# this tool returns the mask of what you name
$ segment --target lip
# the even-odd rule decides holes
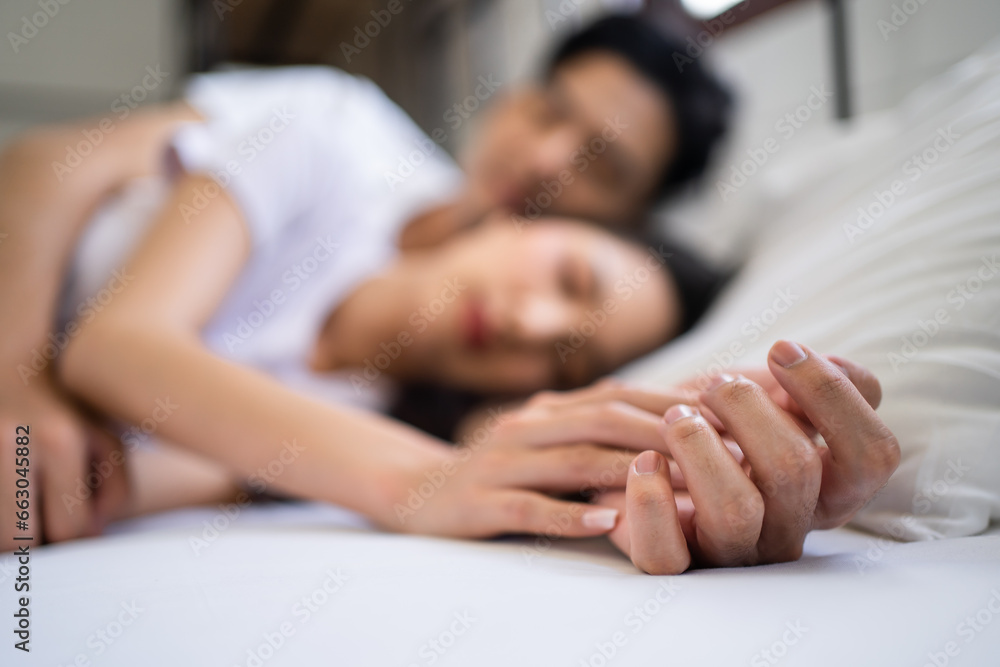
[[[489,331],[485,316],[483,305],[478,299],[470,298],[464,311],[463,324],[463,331],[465,343],[468,348],[475,350],[482,350],[487,346],[489,338]]]
[[[499,204],[516,211],[519,207],[523,207],[528,188],[525,187],[519,182],[511,176],[505,175],[496,179],[494,186],[494,190],[495,196]]]

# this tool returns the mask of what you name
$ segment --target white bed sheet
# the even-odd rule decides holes
[[[925,665],[935,653],[941,665],[1000,665],[1000,531],[978,537],[899,544],[849,529],[815,533],[807,541],[806,555],[800,562],[755,568],[700,571],[669,578],[641,575],[604,540],[559,543],[540,549],[532,538],[482,542],[393,535],[372,531],[354,514],[322,505],[277,504],[247,509],[231,520],[218,510],[186,510],[116,526],[110,537],[39,548],[32,555],[32,652],[3,665],[280,665],[694,665]],[[12,580],[11,557],[4,555],[0,586],[8,590]],[[989,619],[978,632],[960,624],[977,614]],[[283,623],[289,631],[278,649],[269,652],[265,634],[277,645]],[[204,531],[213,521],[223,528],[212,541]],[[313,612],[300,601],[315,595]],[[948,642],[954,642],[955,657],[945,655]]]

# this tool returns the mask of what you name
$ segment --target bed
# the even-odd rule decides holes
[[[522,538],[480,542],[391,535],[370,530],[358,516],[325,505],[276,504],[258,507],[187,510],[117,525],[112,536],[43,548],[32,557],[34,627],[31,658],[3,664],[61,665],[206,665],[251,667],[289,665],[568,665],[810,665],[995,665],[1000,663],[1000,534],[903,544],[847,528],[811,534],[801,561],[764,567],[697,571],[674,577],[642,576],[605,541],[557,542]],[[12,571],[0,570],[6,588]]]

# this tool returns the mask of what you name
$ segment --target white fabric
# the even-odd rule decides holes
[[[886,489],[856,518],[855,525],[910,540],[975,534],[1000,517],[1000,101],[1000,41],[917,92],[895,112],[860,123],[851,136],[832,137],[797,154],[779,154],[740,193],[740,202],[758,201],[732,228],[750,230],[745,248],[750,259],[700,324],[679,340],[621,373],[630,379],[660,384],[765,363],[768,348],[780,337],[800,341],[819,351],[839,354],[872,368],[883,385],[883,401],[879,413],[901,441],[903,462]],[[926,154],[926,171],[912,159]],[[871,222],[858,212],[867,209]]]
[[[801,561],[782,565],[701,571],[670,578],[642,576],[603,540],[549,544],[523,538],[481,543],[369,532],[359,518],[328,506],[276,506],[264,508],[191,510],[117,526],[118,535],[48,547],[32,552],[32,654],[15,657],[13,664],[66,666],[81,658],[96,666],[308,667],[313,665],[376,666],[647,666],[654,665],[836,667],[847,665],[995,665],[1000,651],[1000,535],[907,544],[876,538],[846,529],[811,534]],[[0,587],[8,591],[13,579],[13,557],[0,556]],[[9,620],[14,609],[11,595],[2,595],[0,613]]]
[[[307,360],[325,316],[354,286],[379,271],[395,255],[397,232],[415,214],[450,195],[461,182],[461,173],[448,156],[372,83],[329,68],[304,67],[208,74],[194,77],[184,98],[208,120],[183,126],[172,142],[172,159],[189,172],[208,173],[232,195],[245,217],[252,239],[252,254],[243,271],[202,333],[205,343],[222,357],[266,371],[290,386],[331,401],[384,410],[388,397],[388,385],[382,377],[367,385],[352,385],[346,373],[316,375],[308,370]],[[65,314],[103,286],[113,268],[120,268],[164,197],[165,185],[155,181],[135,183],[96,216],[79,248],[70,290],[63,300]],[[207,188],[180,209],[188,224],[198,225],[200,208],[218,191]],[[405,179],[393,178],[403,158],[417,165]]]

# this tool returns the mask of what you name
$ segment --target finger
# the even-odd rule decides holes
[[[762,387],[744,377],[721,375],[702,396],[702,401],[710,407],[739,445],[750,465],[752,480],[763,498],[764,512],[758,547],[758,557],[761,562],[784,562],[799,559],[805,537],[811,527],[820,488],[822,462],[814,444],[799,427],[793,418],[778,406]]]
[[[821,491],[815,515],[815,527],[832,527],[844,523],[866,504],[887,481],[900,461],[899,443],[856,386],[831,362],[806,347],[787,341],[779,341],[772,347],[769,357],[769,366],[776,379],[801,408],[826,441],[828,449],[823,455],[823,473]]]
[[[56,542],[95,534],[92,513],[92,494],[86,481],[89,458],[84,432],[74,423],[50,417],[50,422],[39,426],[37,438],[44,460],[40,461],[41,475],[42,508],[44,519],[44,537],[47,542]]]
[[[661,427],[662,435],[685,477],[691,498],[696,511],[695,556],[709,564],[719,566],[753,564],[756,560],[756,546],[760,533],[764,507],[759,491],[730,452],[716,431],[697,411],[686,405],[679,405],[671,408],[665,413]]]
[[[502,490],[495,493],[491,503],[481,512],[483,524],[489,534],[523,533],[544,535],[550,538],[567,537],[588,537],[606,534],[614,527],[619,515],[618,510],[584,503],[576,503],[557,500],[535,492],[514,490]]]
[[[615,378],[605,378],[585,388],[569,392],[541,392],[528,404],[561,407],[571,405],[586,405],[598,403],[618,401],[626,403],[656,415],[660,415],[673,404],[695,401],[698,393],[690,388],[682,387],[658,388],[644,387],[622,381]]]
[[[594,505],[612,508],[619,511],[619,517],[614,527],[608,534],[609,540],[626,555],[631,554],[630,545],[628,519],[626,512],[626,489],[617,489],[601,493],[594,498]]]
[[[823,355],[831,362],[838,367],[858,390],[873,409],[877,409],[881,400],[881,387],[876,377],[866,367],[835,355]],[[814,431],[814,427],[806,421],[806,415],[784,388],[777,384],[769,369],[750,369],[731,372],[731,375],[742,375],[767,388],[772,398],[784,409],[803,421],[804,429],[810,434]]]
[[[37,458],[33,450],[29,430],[27,453],[17,442],[17,437],[25,435],[17,430],[22,424],[5,418],[0,420],[0,482],[0,551],[12,551],[25,544],[41,544],[43,527],[39,491]],[[35,541],[15,540],[14,537],[33,537]],[[26,511],[28,519],[20,519],[19,513]],[[24,525],[18,522],[24,520]]]
[[[492,455],[499,459],[495,467],[495,479],[499,485],[539,490],[555,493],[593,493],[612,488],[624,488],[633,453],[587,444],[538,449],[518,448],[496,450]]]
[[[681,528],[665,462],[659,452],[647,451],[636,457],[629,474],[626,496],[626,514],[628,522],[630,556],[636,567],[650,574],[678,574],[686,570],[691,564],[691,555]]]
[[[865,367],[839,356],[833,355],[823,355],[844,373],[872,408],[877,409],[881,402],[882,395],[880,383],[874,374]]]
[[[620,401],[611,401],[594,404],[579,404],[567,405],[554,411],[547,409],[524,409],[506,420],[501,426],[505,440],[524,446],[543,446],[582,442],[602,443],[641,451],[646,449],[663,450],[663,442],[657,431],[659,420],[657,415]]]

